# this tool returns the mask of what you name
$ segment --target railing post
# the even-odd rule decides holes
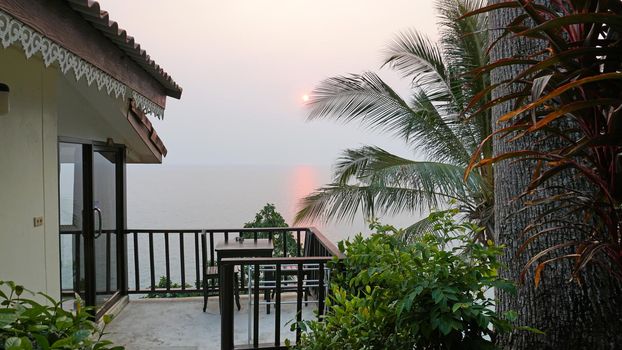
[[[172,284],[170,270],[170,259],[169,238],[169,234],[168,232],[164,232],[165,250],[165,258],[166,284],[165,286],[167,291],[170,291],[171,285]]]
[[[301,333],[301,327],[300,325],[302,321],[302,301],[304,290],[303,292],[304,272],[303,270],[304,266],[302,263],[298,263],[297,268],[297,288],[296,311],[296,330],[295,328],[296,334],[296,345],[300,345]]]
[[[282,278],[281,273],[282,265],[277,262],[276,267],[275,279],[276,283],[275,316],[275,347],[281,346],[280,336],[281,322],[281,292],[282,294],[281,281]]]
[[[150,267],[150,271],[151,291],[155,291],[156,287],[155,278],[155,270],[154,251],[154,247],[153,232],[149,232],[149,251]]]
[[[134,231],[133,236],[133,249],[134,265],[134,269],[135,289],[136,291],[140,291],[140,273],[138,242],[138,233]]]
[[[318,321],[321,321],[322,315],[324,314],[325,304],[325,295],[324,266],[325,266],[323,262],[320,262],[318,266],[319,267],[318,288]]]
[[[234,285],[234,266],[230,264],[223,264],[219,267],[223,274],[223,288],[220,296],[222,299],[221,322],[221,350],[232,350],[234,343],[234,295],[233,291]]]

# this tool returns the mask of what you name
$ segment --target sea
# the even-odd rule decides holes
[[[331,166],[290,165],[127,165],[127,228],[191,229],[212,228],[237,228],[254,219],[255,214],[267,203],[273,203],[291,227],[296,213],[300,208],[300,200],[318,188],[330,182],[332,178]],[[368,222],[360,214],[352,220],[328,223],[318,222],[307,222],[302,225],[315,226],[326,236],[334,242],[353,237],[356,233],[369,234]],[[417,213],[379,218],[384,223],[404,228],[415,221],[420,217]]]

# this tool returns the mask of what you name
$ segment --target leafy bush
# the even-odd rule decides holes
[[[511,321],[517,317],[513,311],[499,316],[494,312],[494,301],[484,293],[492,287],[511,291],[515,290],[513,284],[498,277],[496,271],[499,266],[496,260],[502,249],[498,246],[478,244],[467,238],[482,229],[468,223],[455,223],[452,219],[453,211],[433,215],[435,230],[446,234],[442,236],[429,234],[419,237],[409,244],[404,244],[403,231],[373,223],[371,227],[378,232],[365,239],[359,234],[351,241],[340,242],[340,248],[347,256],[335,268],[332,292],[327,302],[328,310],[322,321],[307,321],[302,324],[303,333],[299,349],[482,349],[493,348],[494,333],[511,330]]]
[[[5,286],[5,290],[0,289],[0,349],[7,350],[36,350],[59,349],[100,350],[124,350],[122,346],[113,346],[110,341],[101,339],[104,334],[104,328],[111,320],[109,316],[104,316],[104,327],[100,328],[93,320],[92,309],[83,307],[79,296],[76,302],[76,312],[71,312],[63,309],[61,303],[42,293],[36,293],[46,298],[50,305],[43,305],[31,299],[23,298],[24,292],[34,296],[32,292],[26,290],[21,286],[9,281],[0,281],[0,287]],[[8,295],[4,291],[8,291]]]

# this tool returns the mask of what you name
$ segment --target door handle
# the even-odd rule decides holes
[[[98,208],[94,208],[94,211],[98,214],[98,218],[99,220],[97,233],[94,236],[95,239],[99,238],[101,236],[102,232],[102,214],[100,209]]]

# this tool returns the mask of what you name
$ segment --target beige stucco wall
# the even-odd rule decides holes
[[[54,69],[46,69],[40,59],[36,57],[26,60],[21,50],[14,48],[0,49],[0,81],[10,86],[10,112],[6,115],[0,115],[0,279],[13,280],[32,290],[45,292],[55,297],[59,297],[58,194],[57,153],[57,87],[58,71]],[[44,219],[43,226],[35,227],[33,219],[41,215]]]

